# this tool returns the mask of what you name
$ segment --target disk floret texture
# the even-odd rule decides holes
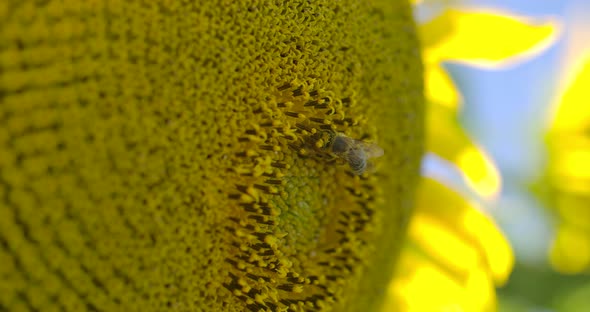
[[[378,306],[390,277],[410,210],[422,147],[422,78],[414,27],[407,2],[400,1],[4,1],[0,6],[0,259],[0,310],[17,311],[359,311]],[[336,135],[377,144],[385,151],[366,172],[353,172],[345,159],[331,151],[330,145]]]

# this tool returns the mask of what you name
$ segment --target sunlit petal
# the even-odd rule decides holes
[[[549,134],[550,160],[548,170],[549,182],[552,188],[552,198],[551,205],[554,209],[558,218],[557,227],[557,233],[550,252],[550,261],[554,268],[563,273],[573,274],[588,271],[590,267],[590,131],[590,105],[588,105],[588,87],[590,83],[590,54],[582,59],[577,70],[573,71],[574,76],[570,79],[569,84],[560,97],[554,113],[554,118]]]
[[[436,181],[429,179],[423,179],[418,199],[418,212],[426,214],[445,224],[451,229],[460,237],[479,250],[485,257],[496,283],[503,284],[506,280],[512,268],[514,261],[514,257],[508,241],[504,237],[490,218],[475,208],[462,197]]]
[[[403,250],[398,268],[398,276],[390,286],[391,300],[396,302],[390,306],[404,307],[398,311],[495,311],[495,286],[505,282],[513,264],[514,259],[508,243],[498,231],[490,219],[474,208],[459,195],[433,180],[424,178],[419,189],[416,213],[410,224],[407,242]]]
[[[434,219],[438,216],[428,216],[427,212],[418,212],[414,217],[408,236],[411,241],[418,245],[431,257],[455,275],[460,276],[470,269],[476,267],[480,257],[478,248],[472,244],[472,241],[466,240],[457,233],[457,229],[451,227],[442,220]]]
[[[473,270],[461,278],[457,278],[420,251],[409,245],[405,247],[399,266],[400,278],[390,285],[391,300],[382,311],[403,311],[412,312],[435,311],[480,312],[489,311],[495,311],[495,302],[494,287],[487,275],[485,270]]]
[[[486,256],[488,265],[494,280],[497,285],[504,285],[507,281],[514,264],[514,256],[509,243],[498,229],[496,224],[487,216],[483,214],[478,210],[474,209],[465,209],[462,220],[466,232],[477,240],[480,247]]]
[[[424,57],[425,63],[433,63],[445,60],[455,60],[485,66],[496,66],[515,61],[515,56],[520,60],[533,56],[553,42],[556,38],[558,26],[555,22],[548,22],[542,25],[536,25],[521,18],[489,13],[452,10],[447,10],[446,12],[434,19],[420,26],[420,32],[424,48]],[[449,35],[443,36],[443,30],[450,30]]]
[[[459,105],[462,101],[461,96],[458,92],[453,82],[446,71],[438,64],[433,64],[425,68],[425,96],[428,102],[444,106],[456,112],[459,107]]]
[[[590,54],[582,60],[577,72],[574,72],[573,80],[562,96],[557,107],[552,128],[553,132],[563,132],[580,131],[587,127],[590,127],[590,105],[588,105],[589,94],[588,86],[590,86]]]
[[[482,149],[475,145],[460,126],[453,110],[447,107],[436,105],[429,105],[427,113],[427,149],[441,157],[455,164],[461,170],[465,180],[472,189],[481,196],[485,198],[489,198],[495,195],[500,191],[501,183],[501,179],[498,171],[491,159],[488,157]]]
[[[491,160],[483,151],[473,146],[467,146],[458,153],[457,162],[458,166],[463,172],[469,185],[481,195],[488,198],[494,196],[499,192],[501,184],[500,174]]]
[[[590,194],[590,144],[584,147],[576,147],[574,142],[577,140],[570,137],[570,141],[564,138],[564,145],[569,143],[569,146],[563,146],[553,155],[551,173],[553,180],[554,187],[559,190],[565,192],[583,193]]]

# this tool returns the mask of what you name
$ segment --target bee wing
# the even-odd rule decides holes
[[[384,155],[384,150],[376,144],[374,143],[365,142],[361,142],[361,145],[368,158],[375,158],[380,157]]]

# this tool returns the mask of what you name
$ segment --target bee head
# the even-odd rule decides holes
[[[348,151],[349,149],[349,143],[348,143],[346,138],[342,136],[336,136],[333,141],[332,146],[332,151],[336,154],[342,154]]]

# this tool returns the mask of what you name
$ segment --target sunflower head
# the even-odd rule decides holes
[[[24,1],[23,5],[6,7],[0,41],[1,145],[0,253],[9,265],[0,267],[0,307],[69,310],[137,310],[278,311],[288,309],[360,310],[380,304],[409,212],[422,148],[422,83],[416,36],[409,8],[405,1],[276,2],[188,3],[172,1],[150,4],[135,2]],[[373,142],[384,149],[384,156],[375,161],[375,172],[353,172],[348,160],[330,150],[336,134],[362,142]]]

